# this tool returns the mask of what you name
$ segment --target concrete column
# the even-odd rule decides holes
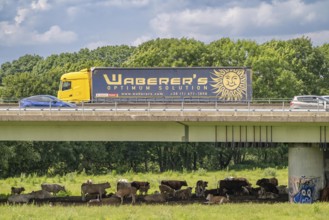
[[[289,165],[288,169],[289,177],[289,198],[290,202],[305,203],[311,203],[316,200],[318,200],[320,195],[319,192],[324,186],[325,177],[324,176],[324,156],[323,151],[321,151],[318,144],[310,144],[297,143],[289,145],[289,159],[288,163]]]
[[[327,150],[325,151],[324,152],[324,169],[325,179],[325,183],[324,181],[325,186],[329,187],[329,151]]]

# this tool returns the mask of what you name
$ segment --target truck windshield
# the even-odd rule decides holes
[[[71,89],[71,81],[62,81],[61,83],[60,90],[63,91]]]

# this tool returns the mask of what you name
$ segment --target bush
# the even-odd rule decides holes
[[[276,169],[274,168],[267,168],[264,170],[264,174],[265,176],[276,177]]]

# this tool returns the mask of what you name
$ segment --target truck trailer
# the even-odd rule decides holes
[[[252,71],[250,67],[181,67],[167,68],[163,67],[153,68],[126,68],[104,67],[94,67],[76,72],[65,73],[61,76],[58,94],[58,98],[64,101],[79,103],[82,102],[102,102],[125,101],[150,101],[154,100],[169,101],[180,101],[185,99],[194,100],[200,100],[205,99],[219,101],[247,101],[252,99]]]

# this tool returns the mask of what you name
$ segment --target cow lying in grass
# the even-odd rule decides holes
[[[174,197],[178,199],[185,200],[189,200],[191,198],[192,194],[192,187],[189,187],[185,189],[176,190],[174,193]]]
[[[182,186],[187,186],[187,182],[186,181],[172,180],[162,180],[161,183],[161,185],[166,185],[175,190],[177,190],[181,189]]]
[[[207,199],[206,197],[207,202],[205,203],[210,204],[220,204],[227,203],[231,200],[229,200],[229,196],[227,194],[226,197],[222,196],[215,196],[211,194],[208,194]]]
[[[32,191],[31,193],[25,194],[12,195],[8,198],[8,202],[11,203],[28,203],[30,200],[35,199],[41,199],[50,198],[53,196],[48,192],[43,190],[40,190],[36,191]]]
[[[159,184],[159,189],[161,194],[164,194],[168,196],[169,197],[173,197],[175,192],[175,190],[170,187],[166,185],[161,184],[160,186]]]
[[[279,195],[275,193],[266,191],[266,188],[265,190],[262,186],[261,188],[258,192],[258,198],[261,199],[275,199],[279,197]]]
[[[157,202],[161,203],[162,202],[166,202],[168,195],[166,194],[157,193],[150,195],[146,195],[144,198],[145,201],[150,202]]]
[[[64,186],[58,184],[54,184],[44,183],[42,184],[41,185],[41,189],[48,192],[53,193],[54,196],[56,196],[56,195],[59,191],[63,191],[66,192],[66,190]]]

